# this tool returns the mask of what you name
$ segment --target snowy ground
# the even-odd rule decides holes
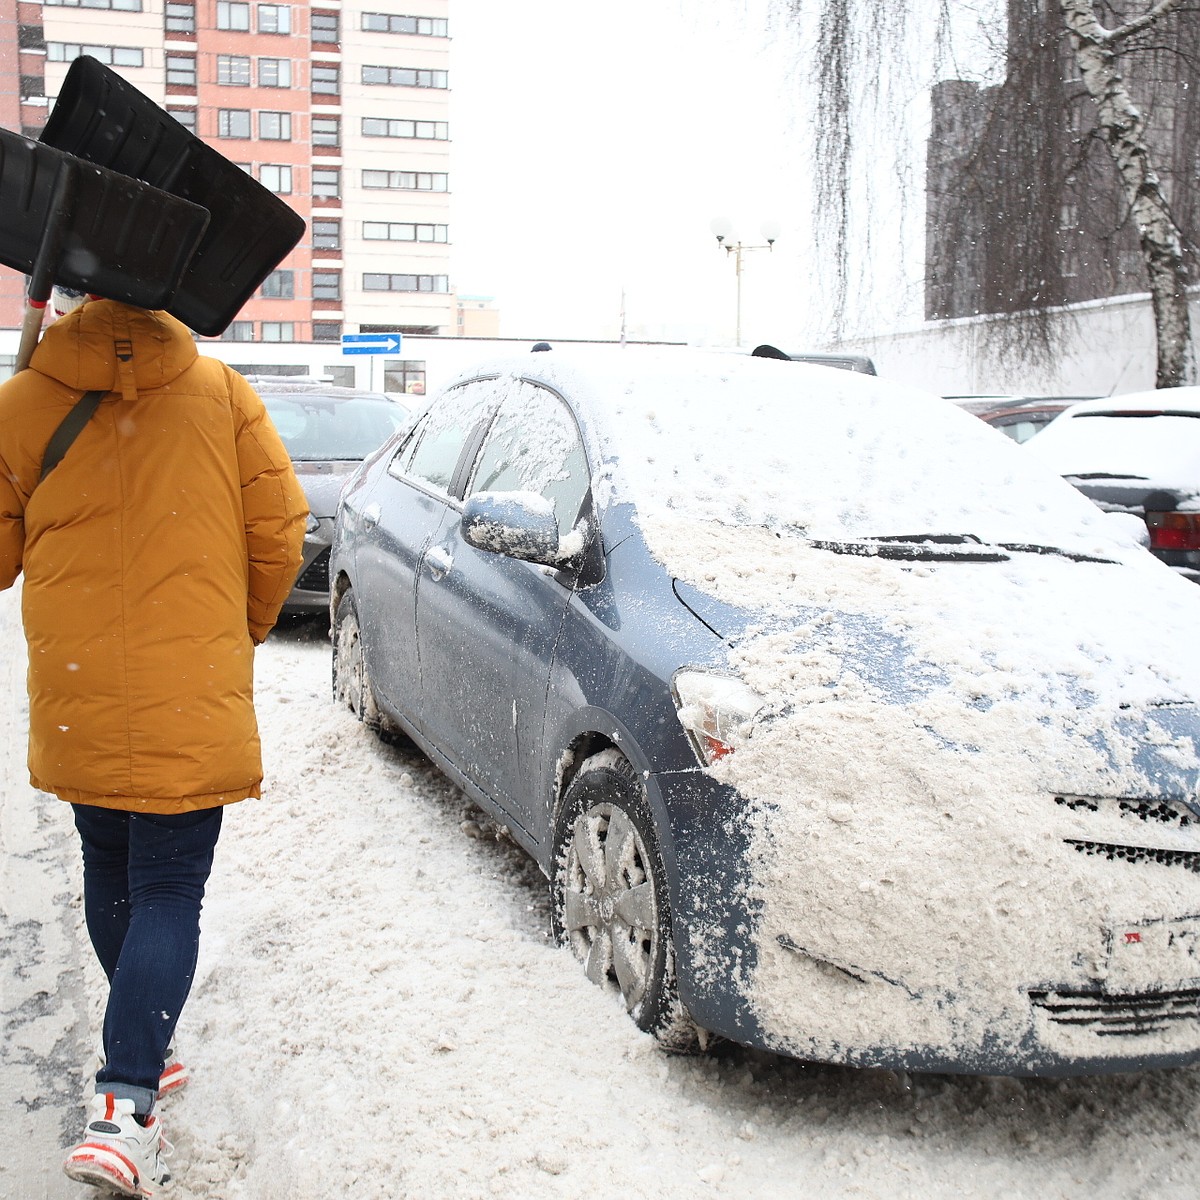
[[[200,970],[178,1037],[195,1081],[163,1106],[165,1128],[175,1144],[176,1200],[393,1200],[397,1198],[736,1197],[1195,1197],[1200,1159],[1200,1070],[1069,1081],[910,1077],[810,1066],[727,1046],[703,1059],[668,1059],[633,1028],[615,999],[589,986],[568,954],[550,945],[544,883],[535,868],[417,753],[385,746],[328,702],[329,650],[322,630],[311,624],[276,632],[258,654],[258,703],[267,767],[265,798],[229,809],[206,907]],[[0,909],[0,1009],[4,1013],[0,1098],[16,1138],[0,1158],[0,1197],[24,1200],[92,1195],[61,1176],[58,1159],[78,1128],[86,1059],[99,1015],[100,978],[81,928],[77,855],[67,807],[32,792],[24,778],[23,655],[15,594],[0,595],[0,782]]]

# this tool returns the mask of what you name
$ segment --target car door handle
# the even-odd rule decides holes
[[[381,506],[376,502],[372,502],[365,507],[362,511],[362,521],[365,526],[370,527],[374,527],[378,522],[381,515]]]
[[[425,561],[433,578],[438,580],[451,570],[453,563],[452,555],[444,548],[439,546],[433,546],[426,552]]]

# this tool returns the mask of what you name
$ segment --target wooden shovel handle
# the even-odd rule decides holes
[[[45,301],[35,301],[31,299],[27,304],[21,332],[21,337],[14,367],[14,373],[22,371],[28,367],[32,354],[38,343],[46,305]]]

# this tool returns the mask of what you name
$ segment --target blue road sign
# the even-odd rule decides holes
[[[397,354],[401,351],[402,335],[398,332],[393,333],[373,333],[343,334],[341,338],[342,355],[370,355]]]

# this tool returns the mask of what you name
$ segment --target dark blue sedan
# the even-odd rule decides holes
[[[1200,1056],[1200,597],[1068,485],[944,400],[861,374],[701,351],[632,349],[531,354],[469,373],[436,397],[423,417],[362,464],[341,495],[330,567],[335,694],[367,723],[407,735],[534,856],[551,881],[555,930],[595,983],[616,989],[635,1022],[669,1048],[688,1049],[715,1035],[811,1060],[959,1072],[1060,1074],[1184,1064]]]

